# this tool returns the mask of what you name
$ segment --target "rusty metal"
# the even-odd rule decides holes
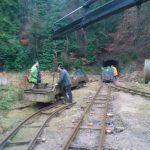
[[[26,141],[22,141],[16,142],[9,141],[8,143],[10,147],[11,144],[11,146],[16,145],[20,145],[29,144],[30,142],[30,140]]]
[[[98,150],[103,150],[103,146],[105,139],[105,134],[106,126],[106,122],[108,107],[108,103],[110,99],[111,95],[111,88],[108,84],[108,92],[106,106],[105,104],[104,116],[101,128],[100,133],[100,138]]]
[[[42,132],[43,128],[46,127],[46,123],[58,112],[72,106],[72,105],[76,103],[71,103],[73,104],[64,105],[59,106],[59,104],[54,104],[51,106],[46,107],[38,111],[27,118],[16,127],[8,136],[4,138],[4,139],[0,144],[0,150],[4,150],[2,149],[9,144],[13,143],[11,141],[11,140],[22,127],[24,127],[24,124],[32,118],[38,115],[43,113],[43,111],[50,110],[48,109],[54,108],[56,109],[52,112],[51,112],[49,117],[47,117],[49,118],[45,120],[47,121],[42,124],[44,125],[39,127],[41,128],[38,130],[40,132],[36,133],[36,135],[32,141],[31,139],[28,149],[32,149],[33,148],[35,143],[37,140],[38,135]]]
[[[88,76],[85,74],[81,75],[75,75],[71,76],[72,86],[71,85],[72,88],[79,87],[79,88],[84,86],[84,83],[85,85],[88,81],[89,82]]]
[[[80,129],[88,129],[97,130],[101,130],[101,128],[96,126],[80,126]],[[69,128],[74,128],[76,126],[69,126]]]
[[[4,138],[0,144],[0,150],[2,150],[5,145],[7,145],[8,140],[10,140],[18,131],[23,125],[24,124],[30,119],[35,116],[39,114],[43,111],[54,107],[57,105],[55,104],[51,105],[53,106],[49,106],[40,110],[28,117],[23,121],[14,129],[13,130],[9,135],[6,135],[8,136]]]
[[[80,120],[75,127],[72,132],[66,143],[64,145],[62,149],[64,150],[68,150],[72,142],[77,134],[77,133],[80,128],[82,122],[84,118],[89,111],[92,106],[96,100],[96,98],[98,95],[103,86],[104,85],[101,85],[98,90],[96,94],[91,102],[86,109]]]
[[[114,84],[109,84],[111,85],[111,89],[112,88],[123,91],[129,93],[136,95],[139,95],[145,97],[150,98],[150,93],[146,92],[145,92],[138,90],[133,89],[122,86],[121,86]]]
[[[77,150],[97,150],[97,147],[89,147],[87,148],[86,146],[74,145],[76,144],[72,145],[69,147]]]
[[[50,120],[51,118],[52,120],[52,117],[60,111],[64,110],[69,107],[73,106],[75,103],[71,103],[71,104],[66,105],[59,108],[54,111],[46,120],[40,128],[35,135],[33,139],[30,143],[27,149],[28,150],[32,150],[34,147],[38,138],[42,132],[46,125]]]
[[[111,97],[111,89],[110,85],[108,85],[108,89],[107,94],[108,92],[106,99],[106,101],[104,105],[105,105],[105,106],[101,108],[105,110],[102,112],[104,113],[100,114],[99,118],[102,122],[102,125],[100,127],[86,126],[81,126],[81,124],[83,121],[85,117],[91,108],[96,102],[98,94],[99,94],[102,87],[102,86],[100,87],[95,96],[91,102],[86,109],[80,120],[74,128],[70,136],[67,141],[64,145],[62,149],[64,150],[68,150],[69,148],[84,149],[90,150],[91,149],[96,149],[101,150],[103,149],[103,145],[105,140],[106,122],[108,108],[108,104]],[[99,145],[94,147],[85,147],[84,145],[84,147],[80,145],[72,145],[73,141],[77,134],[79,130],[80,129],[85,129],[98,130],[100,134]],[[99,100],[104,100],[104,98],[99,98]]]

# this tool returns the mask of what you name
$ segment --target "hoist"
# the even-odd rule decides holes
[[[81,6],[76,9],[58,20],[55,23],[54,21],[52,26],[53,34],[53,38],[54,40],[64,38],[64,36],[65,36],[70,33],[78,30],[82,28],[84,28],[96,22],[113,15],[118,13],[135,6],[139,7],[141,4],[146,2],[150,0],[114,0],[103,5],[90,12],[88,11],[90,6],[98,0],[89,0]],[[82,10],[85,10],[83,16],[64,26],[60,27],[58,27],[60,23],[73,14],[77,13],[78,12]]]

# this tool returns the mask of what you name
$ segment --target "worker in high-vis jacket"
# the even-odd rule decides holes
[[[72,84],[69,73],[67,71],[64,67],[63,65],[59,65],[57,69],[58,69],[59,75],[59,79],[58,84],[61,88],[63,93],[63,97],[64,96],[67,103],[72,103],[72,97],[71,84]]]
[[[30,71],[30,74],[28,79],[31,84],[32,82],[32,88],[37,88],[38,87],[38,83],[40,79],[41,80],[40,78],[39,80],[39,63],[37,60],[34,65],[32,67]]]
[[[118,72],[116,67],[112,65],[111,67],[113,68],[114,74],[115,79],[117,79],[118,75]]]

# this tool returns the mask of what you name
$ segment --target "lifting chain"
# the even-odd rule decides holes
[[[54,45],[53,48],[53,59],[54,65],[53,66],[54,70],[52,71],[54,71],[53,75],[52,86],[54,85],[55,75],[58,63],[57,65],[57,56],[56,45],[56,41],[54,41],[53,44]]]
[[[69,40],[67,35],[66,37],[66,51],[68,54],[69,46]]]

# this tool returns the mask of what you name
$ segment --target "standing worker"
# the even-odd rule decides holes
[[[36,63],[32,66],[29,77],[29,82],[33,84],[32,87],[33,88],[38,88],[38,82],[40,81],[39,76],[39,62],[37,61],[34,62]]]
[[[116,78],[117,80],[118,74],[117,68],[112,65],[111,67],[113,68],[115,80]]]
[[[71,81],[70,76],[66,69],[65,69],[63,65],[59,65],[58,67],[59,77],[58,85],[60,86],[63,91],[63,96],[64,94],[65,99],[68,103],[72,103],[72,98],[71,83],[72,85]]]

